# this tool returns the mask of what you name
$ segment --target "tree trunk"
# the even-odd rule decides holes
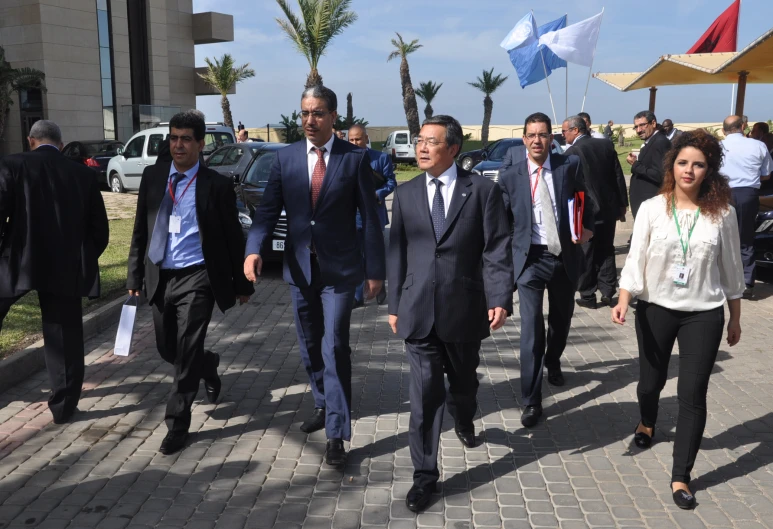
[[[400,72],[404,107],[411,140],[419,134],[420,128],[418,109],[414,90],[412,86],[408,63],[406,58],[403,56],[400,67]]]
[[[321,76],[316,68],[312,68],[310,72],[307,77],[305,88],[310,88],[314,86],[322,85],[323,81]]]
[[[352,93],[348,93],[347,98],[347,102],[346,125],[348,130],[353,125],[354,119],[353,108],[352,97]]]
[[[484,114],[481,132],[481,140],[484,148],[488,145],[489,127],[492,113],[493,109],[493,101],[488,94],[484,99]]]
[[[424,110],[425,118],[427,119],[431,119],[429,118],[433,117],[434,110],[431,105],[430,103],[427,103]]]
[[[9,114],[9,109],[0,107],[0,142],[2,142],[4,137],[4,133],[5,125],[7,121],[7,118]]]
[[[234,129],[232,115],[230,107],[230,103],[227,97],[224,93],[221,100],[221,106],[223,114],[224,122],[227,127]]]

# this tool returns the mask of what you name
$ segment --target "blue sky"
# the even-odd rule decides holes
[[[344,111],[346,94],[352,91],[355,116],[364,118],[373,126],[400,125],[405,123],[399,76],[399,61],[386,62],[396,30],[407,40],[418,38],[423,47],[409,57],[413,85],[430,80],[444,83],[433,104],[436,113],[451,114],[465,124],[478,124],[483,119],[482,93],[467,84],[490,67],[511,77],[494,95],[493,124],[518,124],[532,111],[552,113],[545,81],[521,89],[507,54],[498,44],[517,21],[533,8],[538,25],[568,13],[570,24],[605,10],[592,72],[642,72],[664,54],[685,53],[732,0],[598,0],[538,2],[519,0],[353,0],[352,7],[359,17],[356,23],[335,39],[318,66],[325,84],[336,91]],[[282,14],[274,0],[193,0],[194,12],[215,11],[234,14],[235,42],[196,46],[196,66],[204,66],[204,58],[231,53],[239,64],[249,62],[257,76],[238,85],[237,94],[229,97],[234,118],[253,128],[277,122],[297,108],[309,67],[304,57],[297,53],[274,20]],[[731,85],[701,85],[682,87],[665,87],[658,90],[656,114],[660,120],[670,118],[677,122],[720,122],[731,110]],[[620,123],[632,122],[632,115],[648,106],[648,90],[623,93],[591,78],[585,109],[597,124],[611,119]],[[743,0],[740,21],[739,51],[773,26],[773,0]],[[773,119],[773,85],[748,85],[745,110],[751,121]],[[589,68],[569,64],[568,114],[580,111]],[[560,68],[549,77],[559,120],[566,116],[566,71]],[[222,119],[219,96],[199,97],[197,104],[210,121]],[[418,100],[421,116],[424,104]]]

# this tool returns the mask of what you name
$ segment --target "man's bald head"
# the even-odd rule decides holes
[[[361,148],[367,148],[369,139],[367,133],[366,129],[363,125],[357,124],[353,124],[348,130],[348,138],[349,142]]]
[[[723,131],[726,135],[733,133],[742,133],[743,129],[743,117],[734,115],[726,118],[723,122]]]

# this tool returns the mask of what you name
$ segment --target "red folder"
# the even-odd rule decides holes
[[[572,233],[572,240],[579,240],[582,238],[583,230],[583,217],[585,205],[585,193],[580,191],[581,192],[575,192],[574,197],[570,202],[570,209],[571,219],[570,226]]]

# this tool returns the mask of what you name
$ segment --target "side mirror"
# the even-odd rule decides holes
[[[488,151],[484,150],[481,153],[481,155],[482,159],[486,160],[488,157]]]
[[[124,148],[122,147],[118,147],[115,152],[116,152],[116,155],[123,155],[124,153]]]
[[[240,175],[238,174],[233,174],[232,176],[234,185],[238,185],[240,182]]]

